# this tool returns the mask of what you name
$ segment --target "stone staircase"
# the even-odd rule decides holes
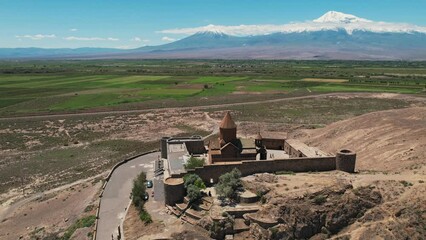
[[[196,206],[197,210],[208,211],[210,210],[213,204],[213,198],[209,197],[203,197],[200,201],[200,203]]]
[[[241,218],[238,218],[234,220],[234,224],[233,228],[234,234],[239,233],[246,231],[248,231],[250,230],[250,226],[246,224],[245,220]]]
[[[164,172],[164,161],[161,159],[157,159],[156,161],[155,159],[154,168],[154,174],[155,176],[159,176],[163,174]]]
[[[190,208],[186,210],[184,214],[181,218],[182,221],[193,225],[197,225],[199,220],[200,220],[205,212],[200,212]]]

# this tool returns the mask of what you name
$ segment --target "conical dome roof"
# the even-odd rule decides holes
[[[224,117],[220,125],[220,128],[225,129],[232,129],[237,127],[234,121],[233,121],[229,111],[228,111]]]
[[[262,137],[259,131],[255,139],[258,140],[262,140]]]

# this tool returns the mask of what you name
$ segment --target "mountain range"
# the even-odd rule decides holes
[[[426,28],[413,25],[378,22],[335,11],[331,11],[314,20],[300,23],[294,23],[278,26],[264,25],[218,26],[210,25],[201,28],[174,30],[169,32],[195,32],[187,37],[167,44],[156,46],[147,46],[139,48],[126,50],[102,48],[53,49],[31,48],[0,48],[0,59],[7,59],[143,59],[172,59],[176,58],[183,59],[199,58],[206,59],[329,59],[364,60],[426,60]]]

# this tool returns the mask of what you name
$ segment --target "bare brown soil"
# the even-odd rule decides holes
[[[129,208],[129,210],[126,216],[126,218],[124,226],[124,234],[126,238],[127,239],[132,240],[136,240],[143,237],[144,236],[148,236],[154,234],[161,233],[165,226],[162,222],[155,220],[154,219],[153,223],[147,224],[144,223],[140,220],[138,210],[134,207],[133,203]]]
[[[402,171],[409,168],[418,168],[426,163],[426,107],[411,108],[370,113],[351,119],[341,121],[331,124],[325,128],[312,130],[305,130],[306,135],[299,136],[295,133],[294,135],[309,144],[329,152],[334,153],[341,149],[350,149],[357,152],[357,161],[356,168],[360,170],[389,171]]]
[[[57,236],[62,234],[66,229],[83,216],[91,215],[95,215],[97,201],[98,201],[97,195],[102,184],[102,181],[92,181],[79,184],[58,192],[43,195],[15,209],[3,219],[0,225],[0,239],[42,239],[49,236]],[[85,229],[75,233],[78,235],[85,231],[86,238],[88,232],[92,232],[92,229]]]

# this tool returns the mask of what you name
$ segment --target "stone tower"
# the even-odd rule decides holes
[[[221,147],[228,143],[233,141],[237,139],[236,133],[237,131],[237,127],[234,121],[233,121],[229,111],[228,111],[224,117],[221,123],[219,128],[220,130],[220,134],[219,139]]]

